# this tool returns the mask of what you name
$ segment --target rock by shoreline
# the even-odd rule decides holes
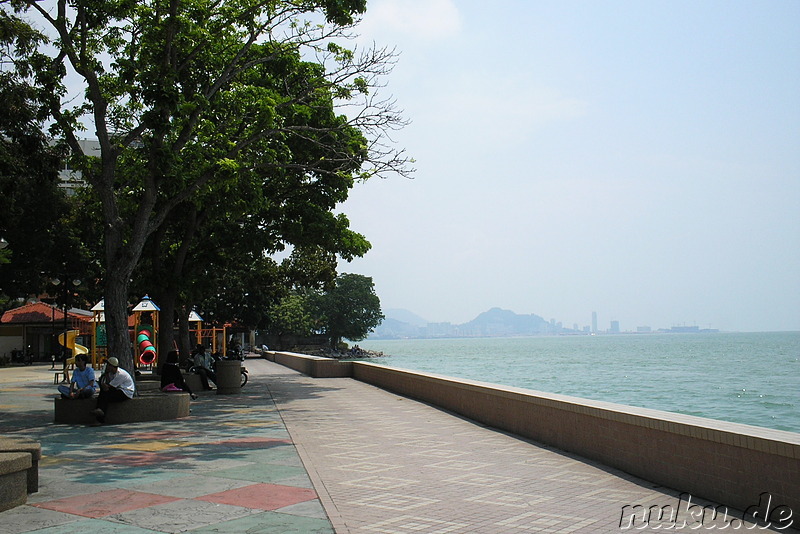
[[[325,357],[337,359],[356,359],[377,358],[386,356],[383,352],[367,350],[361,348],[356,345],[350,349],[345,351],[339,351],[326,347],[295,347],[291,351],[309,355]]]

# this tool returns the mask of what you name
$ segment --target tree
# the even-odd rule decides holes
[[[141,2],[76,0],[56,0],[55,7],[31,0],[1,0],[4,19],[23,25],[21,15],[33,16],[53,33],[53,42],[21,47],[18,40],[4,39],[3,57],[22,75],[29,76],[54,123],[53,131],[72,149],[71,166],[80,169],[99,200],[103,225],[105,309],[109,349],[128,370],[133,366],[127,329],[128,285],[148,240],[176,209],[245,172],[266,174],[294,167],[285,141],[290,137],[325,146],[346,127],[358,127],[366,136],[333,157],[333,163],[358,159],[357,174],[330,172],[327,159],[306,164],[306,169],[323,168],[327,180],[336,175],[352,180],[386,172],[407,173],[408,157],[386,145],[386,133],[404,123],[390,101],[377,98],[377,81],[392,66],[393,53],[376,49],[357,56],[332,42],[347,37],[348,27],[366,7],[366,0],[256,0],[247,3],[229,2],[145,0]],[[274,76],[277,82],[294,88],[292,76],[281,76],[281,65],[295,60],[303,48],[317,54],[318,67],[302,79],[315,82],[296,87],[291,99],[280,99],[259,81]],[[338,102],[359,102],[359,111],[318,132],[303,119],[317,111],[315,104],[323,95]],[[101,145],[99,159],[83,154],[79,140],[85,120]],[[68,91],[66,64],[77,75],[78,94]],[[307,24],[302,18],[321,14],[326,24]],[[295,117],[278,112],[297,103]]]
[[[152,274],[144,277],[152,285],[147,291],[160,304],[163,316],[172,317],[172,311],[186,305],[186,285],[205,286],[212,280],[222,281],[224,287],[204,297],[219,319],[233,321],[256,328],[266,309],[275,302],[273,293],[255,289],[274,285],[252,270],[253,266],[264,265],[263,254],[282,250],[286,243],[306,250],[314,248],[349,259],[362,255],[370,248],[365,238],[349,229],[349,223],[343,215],[334,216],[331,210],[346,197],[353,184],[352,174],[358,171],[366,156],[363,134],[335,114],[333,100],[326,91],[312,97],[307,95],[309,87],[319,87],[320,65],[301,61],[296,52],[287,53],[280,64],[261,69],[247,79],[250,87],[269,94],[273,100],[284,102],[275,111],[279,121],[305,130],[302,136],[290,136],[271,146],[280,146],[283,152],[266,161],[258,152],[245,169],[235,172],[230,178],[212,183],[168,218],[150,238],[145,249],[146,265],[138,270]],[[213,134],[223,140],[234,136],[236,131],[249,127],[247,114],[233,108],[224,115],[231,118],[218,125]],[[171,329],[161,329],[159,346],[171,346]],[[210,262],[215,272],[206,272],[202,267]],[[268,174],[259,168],[271,166]]]
[[[377,326],[381,323],[384,317],[381,312],[380,301],[374,290],[372,278],[356,274],[344,273],[338,276],[333,286],[326,291],[311,297],[311,306],[316,316],[320,318],[322,330],[329,337],[332,349],[338,348],[343,338],[353,341],[359,341],[363,339]]]
[[[9,298],[24,297],[40,293],[46,288],[46,276],[60,276],[77,274],[85,269],[79,243],[66,220],[70,212],[70,204],[62,189],[58,187],[63,147],[49,143],[43,130],[44,117],[40,113],[41,103],[37,98],[37,91],[12,72],[0,72],[0,100],[2,107],[0,114],[0,197],[2,201],[0,212],[0,236],[8,242],[8,248],[0,253],[0,287]],[[8,26],[0,18],[0,26],[6,34],[19,30]]]
[[[277,336],[279,340],[286,335],[294,335],[302,337],[310,335],[314,331],[315,321],[308,308],[306,297],[302,293],[293,292],[284,298],[278,303],[271,306],[268,312],[270,317],[269,329],[271,333]]]

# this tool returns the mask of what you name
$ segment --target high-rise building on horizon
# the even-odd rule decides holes
[[[592,333],[597,333],[597,312],[592,311],[592,327],[591,329]]]

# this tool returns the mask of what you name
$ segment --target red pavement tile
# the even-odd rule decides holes
[[[256,484],[240,488],[203,496],[195,499],[221,504],[225,504],[263,510],[273,510],[318,498],[316,492],[310,489],[272,484]]]
[[[116,489],[93,494],[76,496],[40,503],[32,504],[32,506],[92,518],[97,518],[181,500],[177,498],[121,489]]]

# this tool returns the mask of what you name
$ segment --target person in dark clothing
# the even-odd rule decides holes
[[[135,391],[135,384],[132,377],[126,370],[119,367],[119,360],[115,357],[109,357],[106,362],[105,369],[99,380],[100,392],[97,398],[97,408],[91,412],[97,417],[97,422],[101,424],[105,422],[105,417],[109,404],[125,401],[133,398]]]
[[[162,391],[171,384],[175,387],[180,389],[189,393],[192,399],[196,399],[197,395],[192,392],[182,375],[178,363],[178,352],[173,350],[168,353],[167,355],[165,364],[162,369],[161,380],[161,387]]]
[[[204,390],[210,390],[214,389],[208,384],[210,379],[216,386],[217,378],[213,368],[214,366],[214,360],[213,356],[207,353],[204,346],[198,344],[197,347],[193,352],[194,372],[200,376],[201,381]]]

